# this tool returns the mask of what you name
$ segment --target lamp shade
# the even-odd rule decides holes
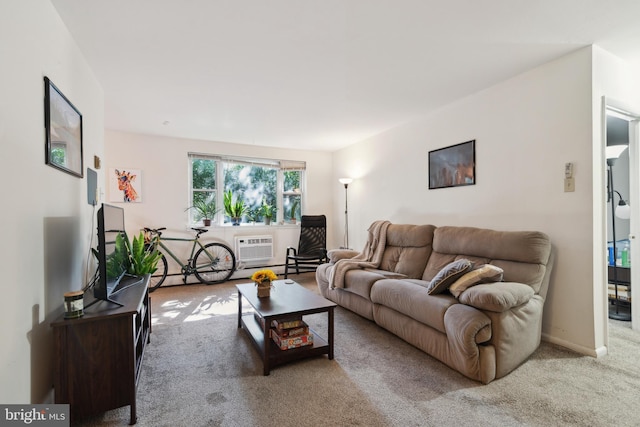
[[[620,200],[620,201],[615,210],[615,216],[621,219],[629,219],[630,217],[630,205],[626,204],[624,200]]]
[[[351,178],[340,178],[339,181],[342,185],[343,184],[347,185],[353,182],[353,179]]]
[[[609,159],[615,159],[619,158],[622,153],[628,146],[629,145],[613,145],[611,146],[606,146],[606,158]]]

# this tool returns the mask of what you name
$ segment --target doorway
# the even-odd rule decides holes
[[[633,329],[638,330],[640,326],[640,301],[634,301],[632,287],[636,288],[636,300],[640,289],[640,268],[632,268],[632,266],[640,266],[640,249],[637,239],[639,190],[640,186],[638,142],[638,121],[640,117],[629,112],[607,105],[606,112],[607,213],[608,279],[608,311],[610,319],[629,321]]]

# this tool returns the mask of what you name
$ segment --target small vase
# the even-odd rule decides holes
[[[271,217],[265,217],[264,219],[265,225],[270,225],[271,221]]]
[[[258,284],[257,289],[257,294],[259,298],[266,298],[270,297],[271,284],[270,280],[269,282],[263,282]]]

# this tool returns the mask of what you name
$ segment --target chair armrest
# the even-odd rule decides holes
[[[297,254],[297,249],[293,247],[287,247],[287,251],[286,255],[287,257],[291,255],[296,256]]]
[[[331,263],[334,263],[341,259],[349,259],[354,257],[360,253],[357,251],[345,249],[334,249],[327,252],[327,257]]]
[[[528,302],[535,294],[534,290],[529,286],[521,283],[511,282],[498,282],[494,283],[477,285],[467,289],[459,297],[459,301],[464,304],[483,310],[495,312],[504,312]]]

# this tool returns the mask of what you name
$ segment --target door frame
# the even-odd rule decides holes
[[[612,115],[627,121],[629,125],[629,204],[631,211],[629,230],[631,257],[630,256],[631,266],[640,266],[640,222],[637,218],[640,218],[640,114],[634,112],[626,106],[614,100],[605,98],[603,112],[603,152],[607,144],[606,131],[606,116]],[[640,330],[640,299],[638,295],[640,291],[640,268],[631,268],[631,324],[632,330]],[[605,237],[607,228],[607,215],[605,215],[603,223]],[[604,313],[608,318],[608,294],[605,298],[606,307]],[[608,346],[608,327],[606,341]]]

